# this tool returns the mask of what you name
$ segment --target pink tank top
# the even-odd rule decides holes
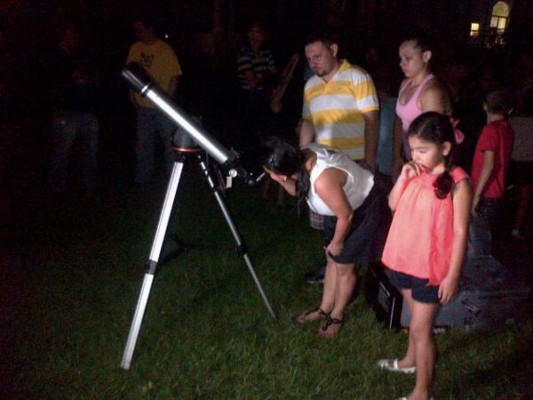
[[[422,111],[418,105],[418,100],[422,91],[429,81],[434,78],[434,74],[430,74],[424,78],[424,79],[407,102],[401,105],[400,98],[405,89],[409,86],[408,84],[404,85],[400,90],[396,107],[396,112],[402,123],[402,127],[404,135],[403,138],[403,143],[404,153],[407,159],[411,159],[410,150],[406,138],[408,129],[413,120],[417,117],[422,114]]]
[[[424,79],[410,98],[405,104],[401,104],[400,100],[397,101],[396,110],[397,115],[399,116],[402,122],[402,127],[404,132],[407,132],[408,129],[413,120],[421,114],[422,112],[417,103],[421,93],[424,88],[428,82],[434,78],[434,74],[430,74],[424,78]],[[409,85],[405,84],[400,90],[398,98],[400,98],[402,94]]]

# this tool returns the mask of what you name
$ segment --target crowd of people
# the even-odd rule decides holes
[[[404,357],[379,360],[378,366],[384,370],[416,374],[415,388],[405,399],[430,399],[437,347],[433,338],[433,322],[441,304],[450,303],[457,297],[462,266],[469,260],[492,254],[492,233],[505,192],[515,133],[509,121],[516,102],[527,102],[532,87],[499,87],[487,93],[483,103],[486,120],[473,150],[470,174],[465,171],[465,154],[458,151],[465,137],[453,112],[453,103],[446,85],[431,72],[432,45],[427,34],[416,33],[406,37],[399,46],[400,66],[404,75],[395,104],[395,116],[389,115],[385,126],[393,131],[384,133],[389,143],[381,146],[393,150],[387,155],[381,154],[379,160],[389,160],[387,171],[381,170],[377,161],[380,130],[379,95],[370,73],[338,57],[339,45],[332,36],[321,34],[310,36],[304,48],[308,65],[314,74],[305,82],[302,113],[298,134],[299,145],[277,138],[271,138],[265,144],[263,167],[270,177],[291,195],[307,201],[312,226],[324,230],[324,263],[322,299],[319,306],[304,311],[295,319],[300,323],[323,321],[316,335],[322,338],[331,338],[338,334],[345,320],[345,311],[352,298],[357,283],[357,267],[362,262],[380,260],[390,280],[400,291],[411,315],[407,350]],[[529,130],[528,152],[531,161],[533,120],[529,114],[529,129],[522,120],[514,122],[523,130]],[[523,164],[514,165],[518,168],[518,185],[532,185]],[[513,235],[520,239],[523,223],[514,224]],[[521,219],[529,203],[522,204],[519,208]],[[389,211],[384,206],[388,194]],[[384,190],[388,184],[393,184],[390,191]],[[392,216],[390,227],[387,219]]]
[[[300,204],[307,204],[311,228],[324,230],[323,258],[317,263],[324,267],[316,273],[324,287],[319,305],[305,310],[295,319],[300,323],[321,322],[317,335],[323,339],[336,337],[346,320],[346,310],[355,293],[358,267],[363,263],[375,263],[382,266],[407,303],[411,317],[407,349],[404,357],[379,360],[378,366],[384,370],[416,374],[416,385],[407,400],[430,399],[436,356],[431,324],[441,305],[455,300],[461,269],[466,259],[491,255],[493,234],[503,200],[511,184],[517,191],[517,207],[512,216],[512,236],[521,241],[531,234],[527,229],[531,216],[531,199],[533,151],[533,55],[525,50],[517,59],[512,81],[498,82],[489,64],[481,71],[477,85],[465,71],[468,65],[457,63],[440,76],[437,71],[447,70],[443,65],[434,65],[437,49],[426,31],[408,34],[398,43],[399,67],[405,78],[397,86],[394,81],[396,65],[389,65],[374,47],[360,66],[341,57],[342,45],[335,35],[323,32],[310,34],[300,50],[290,56],[287,68],[278,68],[274,52],[268,48],[267,33],[263,25],[254,21],[246,30],[245,43],[234,59],[237,117],[242,123],[231,144],[241,150],[243,167],[255,173],[264,170],[268,177],[261,195],[268,200],[271,185],[278,185],[278,204],[283,204],[283,191],[298,198]],[[100,131],[97,94],[101,80],[94,55],[77,26],[70,25],[63,32],[49,62],[53,134],[48,172],[49,186],[55,197],[67,195],[74,142],[81,142],[78,163],[83,189],[89,192],[98,187],[98,146]],[[145,98],[131,91],[130,100],[135,112],[135,184],[144,185],[155,177],[158,165],[169,175],[173,160],[171,141],[177,126]],[[174,48],[158,36],[155,22],[145,15],[132,22],[137,41],[132,44],[123,65],[133,62],[140,64],[171,99],[178,94],[183,71]],[[281,101],[291,79],[301,95]]]

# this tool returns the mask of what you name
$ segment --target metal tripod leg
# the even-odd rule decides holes
[[[131,361],[143,318],[160,255],[175,198],[183,167],[183,162],[175,162],[173,168],[167,189],[158,225],[148,261],[146,266],[146,270],[140,294],[134,315],[120,367],[127,370],[130,368]]]
[[[235,241],[237,245],[237,249],[239,253],[243,258],[266,306],[273,318],[277,318],[256,274],[246,248],[241,238],[239,231],[233,221],[228,208],[205,163],[200,155],[198,157],[202,172],[215,196],[216,199],[221,209],[225,219],[233,235]]]

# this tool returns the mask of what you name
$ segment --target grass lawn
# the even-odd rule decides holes
[[[293,318],[304,309],[318,305],[322,288],[306,284],[302,275],[312,267],[320,253],[321,234],[309,228],[307,220],[290,208],[280,209],[272,202],[261,201],[257,189],[239,185],[227,192],[227,200],[264,289],[279,318],[271,318],[242,259],[235,253],[235,243],[212,195],[192,164],[179,187],[176,214],[168,231],[189,244],[188,249],[163,265],[155,278],[130,370],[119,368],[166,188],[164,180],[139,189],[125,186],[103,194],[89,202],[83,199],[49,207],[41,203],[27,218],[15,218],[3,229],[1,271],[0,398],[7,399],[394,399],[410,392],[414,377],[383,372],[375,368],[376,359],[402,356],[408,336],[384,329],[360,294],[350,306],[346,324],[336,339],[323,341],[315,336],[317,324],[298,325]],[[451,331],[437,336],[439,358],[434,389],[438,399],[532,399],[532,323],[498,327],[486,332]],[[165,255],[177,246],[170,240],[164,251]]]

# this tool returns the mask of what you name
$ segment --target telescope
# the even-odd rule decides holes
[[[270,314],[276,319],[276,315],[264,291],[256,273],[244,242],[234,222],[220,187],[215,184],[216,180],[207,164],[198,153],[202,149],[223,167],[229,178],[240,177],[244,178],[246,183],[253,186],[261,181],[265,176],[265,172],[258,177],[247,173],[240,165],[237,152],[229,151],[210,135],[202,131],[194,119],[185,117],[183,112],[172,101],[153,81],[141,65],[131,62],[121,73],[134,90],[138,91],[140,95],[149,99],[163,112],[180,127],[174,136],[172,147],[179,155],[174,162],[160,216],[146,268],[142,286],[128,336],[121,363],[123,369],[129,369],[144,315],[154,278],[158,268],[159,260],[184,164],[189,155],[196,155],[203,176],[207,182],[218,204],[235,241],[237,253],[242,257]]]
[[[233,178],[238,176],[244,178],[250,177],[249,175],[240,165],[238,155],[236,152],[228,150],[213,137],[207,133],[202,131],[198,125],[193,121],[185,116],[185,114],[177,105],[173,103],[172,99],[162,91],[140,64],[131,62],[122,70],[121,74],[135,91],[136,90],[140,95],[149,99],[164,113],[179,126],[185,130],[192,138],[196,144],[209,154],[212,158],[220,164],[229,177]]]

